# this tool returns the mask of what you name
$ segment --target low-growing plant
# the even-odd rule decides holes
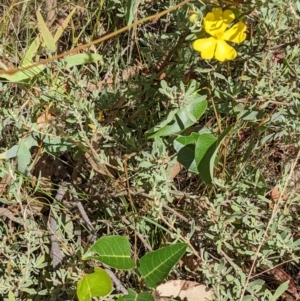
[[[299,137],[299,80],[300,76],[299,33],[300,2],[296,0],[198,1],[122,1],[75,1],[76,7],[64,1],[40,1],[40,11],[32,1],[15,2],[3,0],[0,7],[0,68],[0,148],[0,235],[0,294],[5,301],[74,300],[85,300],[98,296],[122,300],[153,300],[149,290],[165,279],[188,245],[190,252],[183,257],[180,278],[204,283],[213,290],[215,300],[276,300],[288,296],[298,299],[299,247]],[[126,271],[120,273],[129,294],[112,294],[112,283],[105,266]],[[60,265],[54,267],[51,255],[53,239],[61,252]],[[81,257],[89,241],[86,234],[102,237]],[[93,260],[94,273],[87,273],[82,260]],[[139,261],[131,260],[129,241],[134,243],[134,255]],[[60,201],[55,197],[63,185],[65,194]],[[56,228],[49,228],[49,222],[56,220]],[[163,247],[171,241],[185,242]],[[83,220],[85,215],[92,220],[90,224]],[[52,23],[53,10],[56,22]]]

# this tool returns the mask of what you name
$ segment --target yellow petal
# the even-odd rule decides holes
[[[222,62],[226,60],[233,60],[235,57],[236,59],[237,54],[236,50],[225,42],[226,41],[218,40],[217,43],[215,53],[215,58],[220,61]]]
[[[213,22],[214,21],[216,22],[221,20],[223,13],[222,9],[220,8],[215,8],[217,9],[213,9],[212,12],[207,13],[207,14],[204,19],[205,20]]]
[[[204,19],[203,24],[205,31],[211,35],[215,37],[219,36],[224,33],[229,24],[233,21],[235,17],[232,11],[230,10],[226,10],[223,12],[221,8],[216,8],[218,9],[213,9],[213,11],[207,14]]]
[[[213,58],[214,56],[215,51],[217,43],[217,41],[215,38],[211,37],[209,38],[199,39],[193,42],[193,48],[197,51],[201,53],[201,57],[208,60]]]
[[[223,17],[223,22],[228,25],[235,19],[235,17],[234,13],[230,10],[226,10],[223,12],[222,19]]]
[[[247,29],[245,24],[242,22],[238,22],[229,29],[224,33],[223,38],[224,40],[229,41],[236,43],[240,43],[244,41],[246,37],[246,32],[245,34],[246,29]]]

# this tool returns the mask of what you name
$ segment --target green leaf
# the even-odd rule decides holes
[[[14,294],[12,291],[9,291],[8,296],[8,300],[11,301],[16,301]]]
[[[182,243],[174,244],[160,249],[153,252],[148,253],[141,258],[139,262],[139,267],[138,269],[140,273],[144,278],[146,285],[151,288],[155,287],[163,281],[167,276],[173,267],[179,260],[185,252],[188,244]]]
[[[289,285],[290,280],[289,282],[289,280],[285,282],[280,285],[276,290],[274,294],[270,300],[271,301],[275,301],[288,289]]]
[[[41,64],[37,65],[37,66],[30,68],[27,65],[28,69],[24,70],[21,69],[12,74],[3,72],[0,72],[0,77],[3,78],[4,78],[11,82],[20,82],[35,76],[45,69],[46,66]]]
[[[82,259],[87,260],[91,258],[98,260],[103,263],[111,267],[118,269],[125,270],[129,270],[135,267],[135,263],[130,257],[131,252],[131,248],[130,244],[127,239],[121,236],[106,236],[102,237],[95,242],[87,252],[83,255]],[[98,255],[97,257],[93,256],[94,252]]]
[[[57,42],[59,38],[60,38],[68,24],[71,18],[75,12],[76,10],[76,6],[69,14],[59,27],[56,32],[54,36],[54,42]]]
[[[195,158],[198,166],[199,162],[200,163],[207,151],[212,145],[212,144],[216,142],[217,138],[212,135],[208,133],[203,133],[205,134],[199,135],[199,136],[196,143],[195,152]]]
[[[44,42],[46,46],[51,52],[55,52],[56,50],[56,45],[54,39],[42,17],[41,13],[38,11],[36,11],[37,18],[39,30]]]
[[[79,300],[80,301],[90,301],[92,297],[102,297],[108,295],[112,290],[112,282],[110,277],[105,270],[95,267],[94,272],[94,273],[84,275],[82,279],[78,281],[77,290],[77,296]]]
[[[154,299],[152,295],[148,292],[144,292],[137,294],[134,290],[130,289],[128,289],[128,295],[124,296],[125,301],[154,301]]]
[[[38,145],[37,141],[31,136],[26,137],[28,138],[22,139],[21,139],[18,146],[17,157],[17,161],[18,171],[21,173],[26,175],[28,171],[28,166],[30,163],[31,157],[31,153],[30,151],[31,147]]]
[[[33,62],[33,57],[36,53],[40,45],[40,38],[38,37],[36,37],[27,50],[22,62],[21,67],[24,67],[32,64]]]
[[[135,12],[136,14],[137,5],[136,0],[127,0],[126,9],[126,13],[125,18],[128,26],[129,25],[132,23],[132,22],[134,18]]]
[[[252,301],[253,299],[251,295],[247,295],[243,297],[242,301]]]
[[[173,110],[167,118],[168,122],[166,125],[166,121],[163,121],[158,125],[146,132],[148,138],[153,138],[157,136],[167,136],[175,134],[180,132],[188,128],[192,125],[199,119],[206,109],[207,105],[207,101],[203,97],[196,93],[194,100],[187,105],[180,109],[176,109],[175,114]]]
[[[173,143],[173,145],[177,153],[177,160],[187,169],[192,172],[197,173],[198,173],[198,170],[197,165],[195,159],[195,146],[197,141],[199,137],[199,133],[193,133],[188,136],[181,136],[175,139]]]
[[[93,53],[81,53],[71,56],[67,57],[63,60],[66,62],[66,66],[67,68],[79,65],[83,65],[89,63],[100,61],[100,64],[104,64],[103,58],[101,55]]]
[[[249,283],[247,289],[251,294],[259,292],[262,288],[263,284],[264,286],[265,281],[261,279],[257,279]]]
[[[219,138],[213,143],[212,143],[212,139],[212,137],[208,138],[209,137],[206,137],[206,141],[199,141],[199,145],[196,144],[196,162],[198,167],[198,171],[201,178],[204,182],[208,184],[212,182],[213,176],[213,171],[216,160],[217,153],[219,149],[219,148],[227,135],[230,131],[232,127],[228,127],[227,129],[223,131]],[[204,150],[202,151],[198,157],[197,153],[197,149],[198,147],[201,151],[201,143],[202,143]],[[204,155],[204,152],[205,148],[206,150]],[[213,144],[210,145],[209,147],[209,143]]]
[[[201,162],[205,155],[212,146],[214,148],[213,144],[216,142],[217,138],[216,138],[212,135],[208,133],[204,133],[198,137],[195,148],[195,160],[197,168],[197,173],[199,173],[201,178],[207,183],[210,183],[210,177],[211,179],[210,172],[210,161],[206,163],[206,157],[202,163]],[[201,163],[201,172],[199,168],[199,167],[200,163]],[[213,162],[214,166],[215,162]],[[207,163],[209,164],[204,164]]]
[[[75,143],[77,142],[68,140],[62,137],[56,136],[45,135],[42,137],[38,137],[41,138],[44,144],[43,146],[45,150],[49,152],[50,153],[55,154],[59,152],[63,152],[70,149],[75,145],[78,147],[80,147],[81,146]]]
[[[2,153],[0,153],[0,159],[7,159],[5,160],[10,159],[16,157],[18,150],[18,145],[15,145],[13,146],[8,150]]]

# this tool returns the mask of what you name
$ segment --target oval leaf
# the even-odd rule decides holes
[[[81,280],[79,280],[77,287],[77,296],[79,300],[80,301],[90,301],[92,297],[102,297],[108,295],[112,290],[112,282],[110,277],[105,270],[104,270],[100,268],[95,268],[94,273],[90,274],[86,274]]]
[[[95,242],[87,252],[83,255],[82,259],[87,260],[92,258],[100,261],[111,267],[118,269],[125,270],[129,270],[135,267],[135,263],[130,257],[131,252],[131,248],[130,244],[127,239],[121,236],[106,236],[102,237]],[[98,256],[92,256],[95,252]]]
[[[192,125],[199,119],[206,109],[207,105],[207,101],[201,96],[198,93],[195,99],[187,105],[177,111],[175,115],[173,112],[169,113],[173,115],[171,121],[169,115],[167,118],[169,121],[166,125],[164,120],[158,125],[147,132],[147,138],[153,138],[159,136],[166,136],[175,134],[180,132],[188,128]]]
[[[155,287],[163,281],[167,276],[175,264],[178,262],[185,252],[188,244],[182,243],[171,245],[160,249],[153,252],[148,253],[144,256],[143,256],[139,262],[139,267],[138,269],[140,273],[144,278],[146,285],[151,288]]]

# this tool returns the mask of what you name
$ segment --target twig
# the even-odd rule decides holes
[[[59,242],[59,241],[55,233],[56,233],[57,229],[57,223],[53,215],[53,210],[51,210],[49,222],[49,229],[52,233],[50,237],[51,245],[50,256],[52,260],[52,268],[56,270],[60,265],[62,261],[63,257],[63,255],[60,249]],[[60,203],[66,193],[67,189],[68,183],[62,181],[59,186],[57,193],[55,197],[56,201]]]
[[[148,251],[153,251],[152,247],[147,243],[142,235],[138,232],[136,232],[137,237],[140,239]],[[125,216],[121,216],[123,217],[121,218],[124,223],[131,229],[135,231],[136,231],[135,227],[127,220]]]
[[[124,286],[122,285],[120,281],[113,272],[110,268],[106,267],[105,266],[105,271],[109,274],[112,280],[115,285],[115,289],[120,292],[124,294],[125,295],[129,294],[128,293],[128,292]]]
[[[188,218],[185,217],[172,208],[165,204],[163,204],[163,208],[171,212],[182,220],[187,223],[191,223],[190,222],[188,219]],[[195,230],[201,232],[201,231],[200,227],[199,227],[195,225]]]
[[[97,237],[96,232],[88,216],[79,198],[73,185],[70,184],[70,190],[73,197],[76,202],[77,206],[82,217],[87,226],[88,230],[91,232],[92,238],[91,236],[91,241],[95,242],[97,239]]]
[[[196,251],[194,247],[192,245],[189,240],[184,237],[180,234],[178,234],[182,241],[184,241],[190,248],[194,254],[198,259],[202,260],[201,256],[200,256],[198,251]],[[177,229],[166,220],[162,213],[160,213],[159,216],[162,221],[171,229],[176,233],[178,232]]]
[[[161,74],[166,67],[170,61],[172,57],[185,41],[186,38],[190,32],[190,30],[188,30],[184,33],[183,33],[176,45],[169,51],[167,55],[162,58],[162,59],[158,64],[157,69],[157,73],[160,74]]]
[[[292,46],[297,45],[300,41],[300,36],[297,37],[297,38],[290,42],[288,42],[274,46],[269,48],[270,49],[267,49],[272,51],[286,48],[288,46]]]
[[[276,101],[264,99],[255,99],[239,98],[241,99],[237,99],[233,101],[241,103],[250,102],[260,102],[265,103],[267,102],[271,104],[286,106],[293,106],[293,104],[291,103]]]

